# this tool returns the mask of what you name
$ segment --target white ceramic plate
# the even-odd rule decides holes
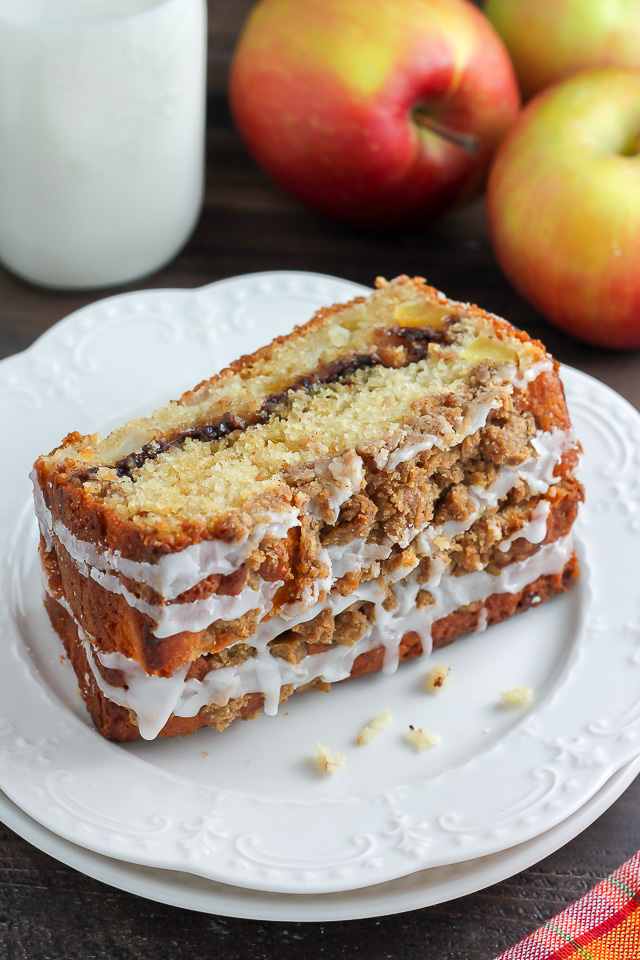
[[[14,831],[41,850],[87,875],[128,892],[170,905],[217,915],[247,919],[292,922],[322,922],[351,920],[390,915],[430,906],[470,894],[514,875],[553,853],[589,826],[625,791],[640,770],[640,763],[636,761],[622,768],[579,810],[565,821],[540,836],[510,849],[479,859],[421,871],[392,881],[342,893],[306,895],[267,893],[215,882],[195,875],[148,867],[116,860],[92,852],[62,839],[30,818],[0,792],[0,818]]]
[[[640,416],[614,392],[577,371],[563,371],[571,409],[585,452],[583,474],[589,495],[578,533],[584,577],[568,595],[454,646],[438,657],[452,666],[453,683],[437,698],[423,693],[424,661],[405,665],[394,677],[376,676],[291,700],[277,718],[235,724],[221,735],[205,730],[185,740],[118,746],[102,740],[89,725],[69,665],[60,662],[60,647],[41,606],[35,532],[27,474],[35,455],[54,446],[68,430],[105,428],[174,396],[241,353],[306,319],[316,306],[352,296],[363,289],[335,279],[306,274],[271,273],[233,279],[194,291],[152,291],[117,296],[83,309],[52,329],[28,351],[0,366],[0,400],[5,448],[13,454],[1,473],[0,530],[6,547],[0,560],[0,788],[30,816],[60,836],[96,852],[132,862],[185,871],[234,885],[280,892],[313,893],[357,889],[432,867],[492,854],[542,834],[578,810],[620,766],[636,756],[640,739],[640,607],[632,581],[640,540]],[[322,777],[311,762],[319,739],[348,755],[344,769],[335,777]],[[385,706],[392,710],[393,725],[365,749],[353,746],[360,728]],[[416,755],[403,738],[410,723],[435,729],[443,738],[439,747]],[[522,682],[535,688],[536,700],[527,712],[501,708],[499,692]]]

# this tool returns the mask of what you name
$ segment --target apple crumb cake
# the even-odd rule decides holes
[[[579,573],[571,530],[583,493],[575,474],[579,448],[570,424],[557,365],[539,342],[479,308],[450,301],[420,279],[401,277],[391,282],[380,280],[371,296],[319,311],[310,322],[246,357],[145,419],[132,420],[106,437],[71,434],[51,454],[38,458],[33,473],[48,614],[64,644],[90,714],[103,736],[120,741],[187,734],[205,725],[221,730],[234,719],[273,713],[294,690],[317,687],[380,670],[391,674],[403,659],[426,654],[467,632],[481,630],[565,590]]]

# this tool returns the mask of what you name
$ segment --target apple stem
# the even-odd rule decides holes
[[[480,146],[480,142],[478,138],[471,134],[466,134],[454,131],[442,125],[430,115],[426,109],[418,106],[413,110],[413,118],[415,123],[421,128],[429,131],[458,146],[470,154],[475,154],[479,152]]]

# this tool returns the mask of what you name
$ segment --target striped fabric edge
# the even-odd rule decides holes
[[[580,899],[514,946],[498,956],[495,960],[580,960],[633,960],[640,957],[640,850],[634,856]],[[605,953],[598,949],[598,941],[607,938]],[[609,936],[619,927],[621,937]]]

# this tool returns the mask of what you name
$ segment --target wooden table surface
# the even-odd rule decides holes
[[[435,907],[383,919],[330,924],[268,923],[224,919],[167,907],[115,890],[64,866],[29,845],[6,828],[0,826],[0,958],[8,960],[129,960],[202,960],[213,956],[220,960],[318,960],[322,958],[453,960],[488,960],[582,894],[640,847],[640,779],[591,827],[564,848],[523,873],[472,896]],[[210,7],[209,120],[206,200],[202,217],[188,245],[169,267],[127,290],[145,287],[194,287],[227,276],[266,269],[298,269],[325,272],[370,285],[376,275],[421,274],[454,298],[476,302],[540,337],[558,358],[606,382],[640,409],[640,355],[606,352],[581,345],[551,327],[509,287],[493,259],[487,235],[482,201],[439,222],[402,235],[377,235],[349,230],[321,219],[281,195],[254,166],[231,127],[224,91],[229,55],[251,0],[215,0]],[[60,318],[105,293],[52,293],[26,285],[0,268],[0,358],[24,349]]]

